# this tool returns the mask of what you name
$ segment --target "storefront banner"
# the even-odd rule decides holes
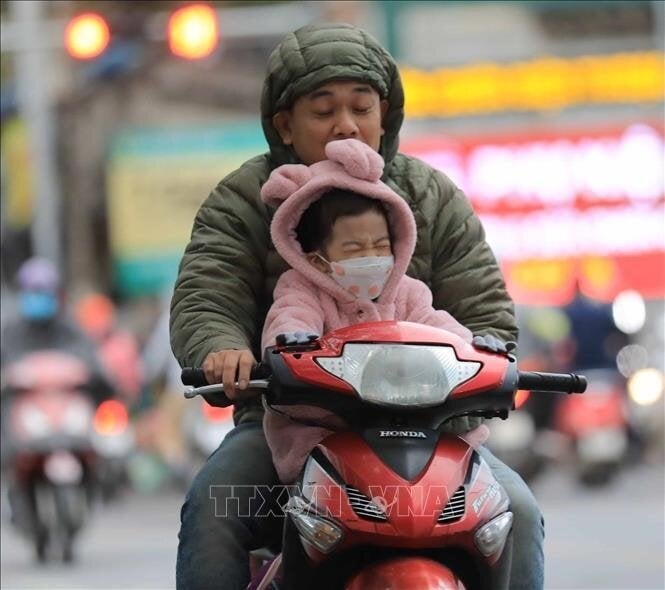
[[[511,293],[522,304],[563,304],[570,298],[577,280],[589,296],[609,301],[621,290],[636,289],[648,298],[665,296],[664,133],[661,125],[635,124],[620,129],[541,133],[525,135],[465,138],[457,140],[433,136],[411,138],[401,142],[401,150],[424,160],[445,173],[466,193],[483,222],[489,243],[503,266]]]

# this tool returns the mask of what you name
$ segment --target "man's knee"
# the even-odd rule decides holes
[[[217,450],[213,453],[194,479],[186,498],[182,513],[183,517],[190,512],[201,518],[236,518],[250,517],[270,508],[268,498],[272,495],[271,490],[279,483],[260,424],[248,424],[239,426],[231,432]]]
[[[488,462],[494,475],[506,492],[509,498],[514,518],[515,526],[527,528],[529,527],[544,526],[544,520],[539,506],[533,494],[528,486],[519,474],[500,461],[490,453],[487,449],[483,449],[483,456]]]
[[[540,508],[533,494],[526,484],[519,475],[515,473],[514,480],[503,485],[510,499],[511,509],[514,515],[516,526],[527,527],[537,526],[544,527],[544,519]]]
[[[519,493],[510,497],[513,513],[522,520],[535,523],[543,521],[542,513],[533,495],[529,492],[528,494]]]

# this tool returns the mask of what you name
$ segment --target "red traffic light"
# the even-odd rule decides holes
[[[171,14],[168,24],[168,38],[170,50],[174,55],[188,59],[199,59],[209,56],[218,45],[219,37],[217,14],[213,8],[204,4],[194,4],[180,8]]]
[[[65,30],[65,47],[70,56],[77,59],[92,59],[97,57],[102,54],[109,44],[110,38],[110,33],[108,25],[103,17],[95,13],[84,13],[73,18],[68,24]]]

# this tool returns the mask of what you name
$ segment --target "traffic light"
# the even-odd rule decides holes
[[[192,4],[181,8],[172,13],[168,22],[168,41],[171,52],[175,55],[190,60],[203,58],[211,55],[218,45],[219,37],[217,15],[213,8],[204,4]]]
[[[64,44],[69,55],[74,59],[89,62],[91,67],[96,66],[105,71],[109,67],[117,71],[120,61],[128,59],[127,52],[136,53],[139,47],[143,47],[154,41],[162,41],[166,38],[171,55],[190,60],[202,59],[211,55],[219,46],[219,32],[217,11],[207,4],[186,4],[178,8],[162,21],[155,19],[161,14],[151,14],[148,19],[130,20],[122,13],[111,13],[105,16],[92,12],[80,14],[71,19],[66,26]],[[147,26],[150,17],[155,23],[160,22],[160,29],[166,23],[166,30],[155,33],[156,28]]]
[[[104,52],[108,45],[110,40],[110,34],[109,27],[104,18],[97,14],[91,12],[78,15],[69,22],[65,30],[65,47],[70,56],[76,59],[87,60],[93,59],[99,56]]]

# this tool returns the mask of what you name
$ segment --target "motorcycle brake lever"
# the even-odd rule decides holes
[[[220,393],[224,393],[224,386],[220,383],[208,385],[198,387],[188,386],[184,388],[184,398],[191,399],[198,395]],[[265,379],[256,379],[249,381],[246,389],[269,389],[269,380]],[[238,383],[236,383],[236,387],[238,387]]]

